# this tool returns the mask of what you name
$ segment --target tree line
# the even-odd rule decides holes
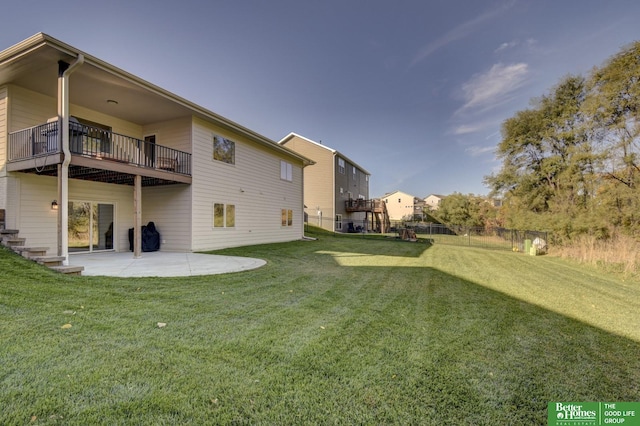
[[[558,242],[566,241],[580,235],[590,235],[600,239],[607,239],[617,234],[640,237],[640,155],[640,42],[633,42],[587,75],[568,75],[546,94],[532,101],[530,108],[518,112],[502,123],[502,138],[495,152],[502,165],[497,172],[485,177],[485,183],[491,190],[491,196],[502,198],[503,204],[490,219],[495,224],[511,228],[549,230]],[[473,198],[455,194],[449,204],[460,205],[465,197],[473,205]],[[445,214],[451,214],[449,206],[445,203]]]

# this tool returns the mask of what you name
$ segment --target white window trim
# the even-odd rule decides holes
[[[236,229],[236,204],[216,202],[213,202],[212,209],[212,222],[211,224],[213,229]],[[215,226],[215,208],[216,204],[223,204],[223,226]],[[227,226],[227,222],[228,206],[234,205],[234,226]]]
[[[280,177],[282,181],[283,180],[291,182],[293,181],[293,169],[292,164],[287,162],[283,160],[282,159],[280,163],[281,167],[280,169],[281,175]]]

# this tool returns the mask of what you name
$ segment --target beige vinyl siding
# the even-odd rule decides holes
[[[387,202],[386,207],[390,220],[401,220],[407,216],[413,215],[414,209],[414,196],[397,190],[396,192],[386,195],[382,198]]]
[[[57,198],[57,178],[48,178],[53,184],[53,191],[49,190],[45,180],[40,181],[44,186],[36,186],[35,198],[23,198],[22,174],[17,178],[15,173],[2,178],[6,203],[7,227],[21,230],[21,237],[25,237],[23,231],[32,236],[31,240],[27,240],[29,245],[34,245],[33,237],[48,242],[36,245],[50,247],[53,253],[57,252],[56,231],[56,220],[55,218],[51,230],[48,226],[50,206],[52,200]],[[55,99],[10,84],[6,89],[6,98],[5,102],[7,122],[6,129],[8,133],[44,123],[51,117],[56,115],[57,108]],[[46,218],[41,221],[36,218],[35,212],[40,210],[39,205],[45,206]],[[30,223],[30,220],[35,222],[35,228],[28,231],[20,228],[22,222]],[[7,149],[5,140],[5,148],[2,155],[6,155]],[[53,234],[53,242],[49,241]],[[40,200],[38,196],[46,197]],[[50,193],[46,195],[42,192]]]
[[[57,177],[52,177],[23,174],[19,181],[19,196],[16,200],[18,213],[15,226],[20,232],[20,237],[27,239],[25,245],[32,246],[44,246],[49,248],[46,254],[53,255],[57,254],[57,211],[51,210],[51,202],[57,198]],[[114,248],[118,251],[125,251],[129,250],[128,235],[128,229],[133,226],[133,191],[131,187],[76,180],[69,180],[69,199],[73,201],[106,203],[114,205],[116,217],[114,229]]]
[[[185,117],[177,119],[143,126],[142,131],[143,136],[156,135],[156,143],[167,147],[186,152],[191,152],[191,117]]]
[[[173,251],[186,252],[191,251],[191,186],[180,184],[143,188],[142,195],[142,220],[143,226],[152,220],[161,236],[161,251]]]
[[[112,132],[131,137],[142,139],[142,126],[128,121],[124,120],[80,106],[72,104],[70,104],[69,110],[71,116],[87,120],[107,126],[111,127]]]
[[[57,198],[57,177],[29,175],[24,174],[16,183],[18,194],[13,210],[16,216],[13,228],[20,231],[19,237],[26,239],[24,246],[39,247],[48,247],[47,255],[57,255],[57,211],[51,210],[51,202]]]
[[[295,240],[302,236],[303,223],[302,204],[302,164],[291,158],[286,158],[230,132],[198,119],[194,119],[193,136],[193,205],[192,222],[193,250],[203,250],[263,243]],[[213,135],[219,135],[235,142],[235,164],[228,164],[213,160]],[[213,203],[235,204],[235,228],[213,228]],[[293,167],[293,182],[280,179],[280,159],[290,162]],[[293,209],[293,225],[285,227],[281,225],[281,209]]]
[[[16,86],[9,86],[9,93],[11,101],[9,106],[10,108],[9,113],[10,119],[9,132],[15,131],[46,123],[48,119],[57,115],[56,99]]]
[[[308,142],[296,136],[291,137],[284,145],[305,157],[312,159],[316,164],[309,166],[304,169],[304,205],[307,205],[306,212],[313,217],[318,217],[318,207],[322,213],[324,228],[333,231],[336,211],[335,208],[335,198],[339,197],[339,193],[334,192],[334,155],[333,151],[325,147]]]
[[[7,140],[7,127],[8,115],[7,108],[8,90],[6,86],[0,88],[0,209],[7,209],[7,195],[8,179],[5,164],[6,166]]]
[[[8,90],[6,86],[4,87],[0,87],[0,177],[6,176],[6,171],[5,167],[6,162],[7,142],[7,125],[8,115],[7,108]]]
[[[11,103],[10,108],[11,121],[10,126],[10,132],[19,130],[46,123],[47,119],[57,116],[57,101],[55,98],[46,96],[17,86],[10,86]],[[142,126],[77,105],[70,104],[70,115],[105,125],[111,127],[113,132],[133,137],[142,138]]]

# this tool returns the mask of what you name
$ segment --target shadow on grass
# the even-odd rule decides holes
[[[270,261],[267,267],[243,273],[189,278],[109,279],[93,277],[66,277],[52,283],[53,273],[34,273],[41,269],[21,261],[8,262],[0,255],[1,266],[21,266],[20,273],[4,272],[0,280],[0,315],[8,320],[1,330],[0,361],[4,368],[0,381],[0,424],[26,424],[32,415],[47,419],[56,414],[70,423],[123,423],[137,416],[149,423],[380,424],[546,424],[546,408],[549,401],[636,401],[640,399],[640,343],[436,268],[415,265],[425,248],[403,242],[375,248],[334,240],[317,243],[300,242],[232,250]],[[368,263],[348,264],[343,260],[360,260],[358,256],[317,255],[317,251],[339,252],[341,245],[346,253],[373,252]],[[383,261],[400,262],[404,257],[413,267],[388,266]],[[73,329],[61,330],[61,323],[72,321]],[[167,327],[157,329],[156,321],[168,321]]]
[[[405,415],[412,409],[421,415],[394,418],[411,423],[422,417],[430,424],[547,424],[547,402],[562,401],[636,401],[640,399],[640,343],[439,270],[427,267],[414,269],[414,273],[408,275],[406,268],[361,266],[355,267],[344,266],[346,276],[360,276],[360,284],[345,282],[344,287],[356,286],[358,294],[376,294],[375,298],[358,297],[357,308],[349,297],[342,301],[344,309],[358,311],[357,315],[335,315],[326,328],[336,331],[322,345],[333,349],[330,354],[319,355],[320,375],[329,376],[344,374],[342,368],[355,370],[346,378],[373,375],[383,384],[378,388],[379,402],[392,399],[397,402],[396,408]],[[362,366],[349,365],[349,359],[358,359]],[[330,307],[331,297],[323,301]],[[382,371],[374,373],[368,370],[376,368]],[[377,417],[376,421],[391,420]],[[364,360],[362,353],[370,354]]]

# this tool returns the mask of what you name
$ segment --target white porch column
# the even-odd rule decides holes
[[[69,77],[72,72],[84,63],[84,56],[80,54],[74,63],[70,65],[62,61],[59,61],[58,86],[58,139],[64,157],[59,176],[59,217],[58,221],[59,225],[59,251],[58,255],[64,257],[63,264],[68,266],[68,204],[69,200],[68,181],[68,170],[71,159],[71,153],[69,147]]]
[[[141,257],[141,229],[142,223],[141,216],[142,186],[142,182],[141,175],[136,175],[134,182],[134,230],[133,234],[134,244],[134,258],[138,258]]]

